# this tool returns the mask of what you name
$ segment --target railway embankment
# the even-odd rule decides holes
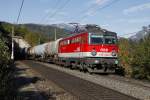
[[[105,87],[101,85],[85,79],[74,75],[72,74],[67,73],[57,69],[57,68],[61,68],[55,65],[51,64],[43,65],[47,63],[44,63],[38,62],[26,60],[27,61],[22,61],[22,63],[28,66],[34,70],[40,73],[44,78],[53,82],[58,86],[62,88],[75,96],[80,100],[139,100],[134,97],[132,97],[128,95],[121,93],[117,91],[115,91],[107,87]],[[69,69],[63,68],[65,70],[69,72]],[[85,75],[83,73],[83,76],[87,76]],[[80,75],[82,75],[82,74],[78,74]],[[51,67],[48,66],[53,66]],[[53,67],[54,67],[55,68],[51,68]],[[73,71],[75,71],[74,69]],[[77,74],[79,73],[75,73]]]
[[[71,70],[67,68],[61,67],[53,64],[49,64],[40,62],[36,62],[36,63],[46,65],[44,66],[49,67],[66,73],[80,78],[94,83],[97,84],[98,84],[105,87],[119,92],[127,95],[130,96],[134,97],[138,99],[145,100],[150,100],[150,85],[147,83],[142,82],[137,80],[122,78],[120,76],[120,79],[117,75],[117,77],[112,76],[114,77],[107,75],[97,75],[95,74],[91,75],[88,73],[86,73],[80,72],[76,70]]]
[[[73,96],[49,80],[47,80],[43,77],[37,72],[24,64],[18,61],[16,63],[15,61],[16,67],[16,72],[18,73],[16,77],[16,86],[18,90],[17,98],[21,100],[79,100]]]

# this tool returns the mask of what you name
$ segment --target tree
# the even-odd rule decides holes
[[[134,54],[133,52],[134,58],[131,63],[133,71],[132,75],[134,78],[143,79],[149,79],[150,81],[150,41],[149,43],[150,39],[150,35],[147,36],[149,37],[146,37],[139,42],[136,46],[136,49],[134,49]]]
[[[132,72],[132,69],[130,65],[132,57],[132,52],[131,54],[132,51],[130,43],[128,39],[122,38],[120,39],[119,40],[119,58],[121,65],[125,70],[126,76],[130,77]]]

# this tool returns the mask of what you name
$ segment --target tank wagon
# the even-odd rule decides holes
[[[35,59],[39,58],[44,60],[45,61],[52,62],[64,66],[68,67],[72,69],[79,69],[82,71],[87,71],[91,73],[113,73],[118,69],[119,69],[117,56],[118,54],[117,38],[117,34],[113,32],[105,31],[93,31],[91,32],[83,32],[75,34],[72,34],[72,35],[65,38],[62,38],[55,41],[50,42],[40,45],[30,48],[28,48],[27,53],[28,55],[32,56],[33,59]]]
[[[28,56],[28,58],[33,59],[40,60],[44,60],[46,52],[46,48],[45,50],[47,44],[49,43],[45,43],[40,45],[39,45],[32,47],[31,47],[27,49],[26,50],[27,53],[26,53]]]
[[[47,43],[45,49],[46,53],[45,54],[46,59],[44,59],[48,62],[54,62],[58,61],[58,54],[59,42],[62,38],[58,39],[56,41],[52,41]]]

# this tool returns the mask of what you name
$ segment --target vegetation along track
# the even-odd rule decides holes
[[[57,70],[56,69],[48,68],[41,64],[37,63],[33,61],[23,61],[24,63],[36,71],[37,71],[43,76],[47,79],[51,80],[52,81],[62,88],[74,95],[81,100],[136,100],[135,98],[125,95],[115,91],[101,86],[88,81],[82,79],[68,74]]]

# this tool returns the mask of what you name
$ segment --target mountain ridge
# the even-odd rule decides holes
[[[141,30],[135,33],[135,35],[130,36],[129,39],[134,41],[138,41],[142,39],[143,39],[150,34],[150,25],[146,26],[143,26]]]

